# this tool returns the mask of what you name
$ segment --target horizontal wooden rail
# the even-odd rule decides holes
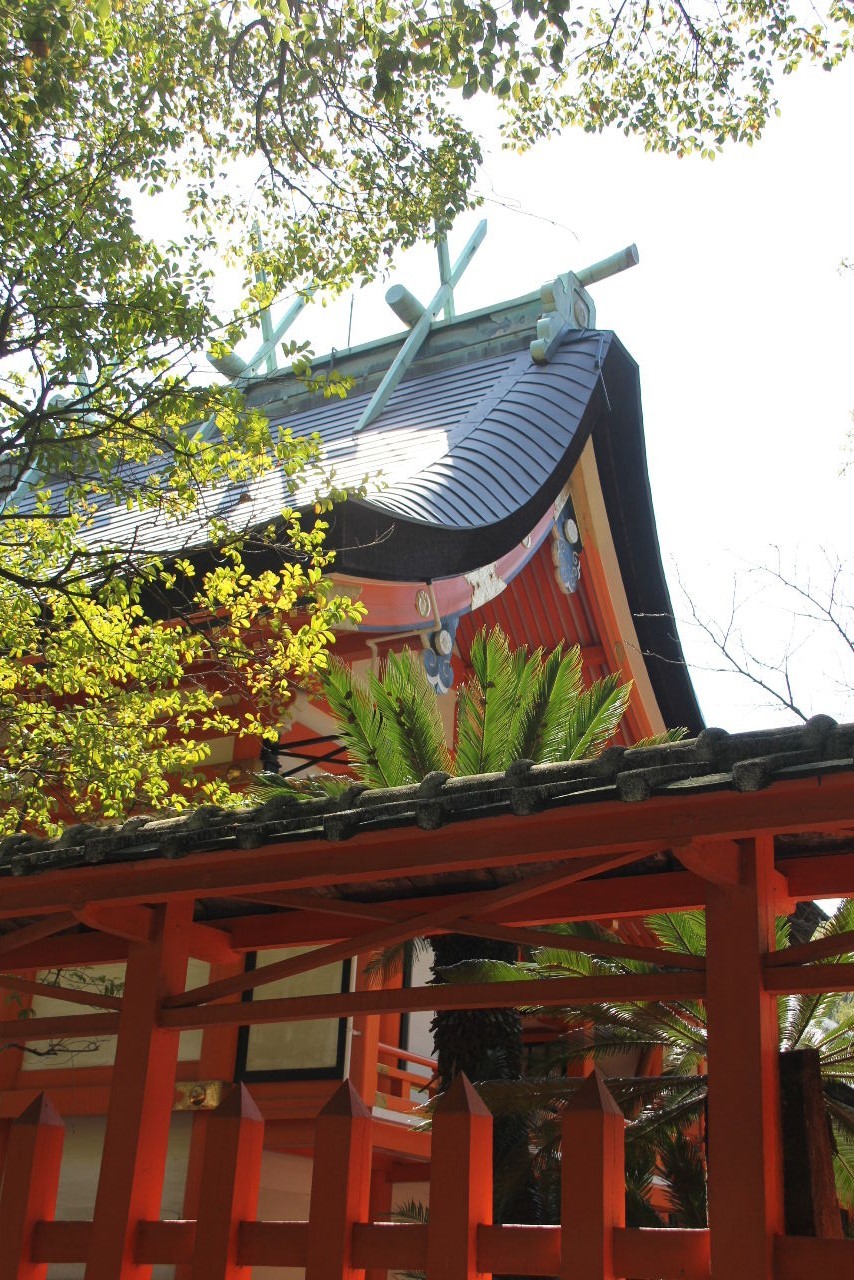
[[[612,1001],[637,1002],[705,998],[704,974],[693,972],[677,972],[533,980],[529,982],[504,982],[374,990],[304,997],[291,997],[191,1008],[163,1008],[159,1016],[160,1025],[183,1030],[218,1025],[252,1025],[351,1016],[359,1013],[416,1012],[452,1009],[508,1008],[524,1006],[573,1007]],[[117,1033],[118,1014],[111,1012],[13,1020],[0,1023],[0,1041],[25,1041],[71,1037],[100,1037]],[[854,991],[854,964],[769,967],[764,976],[765,990],[776,994]]]
[[[374,1268],[384,1270],[422,1270],[426,1267],[429,1225],[418,1223],[380,1223],[376,1224],[356,1224],[353,1233],[353,1263],[358,1268]]]
[[[0,1022],[0,1042],[20,1042],[45,1039],[94,1038],[117,1034],[120,1016],[116,1011],[107,1013],[77,1014],[17,1019]]]
[[[244,1266],[277,1266],[304,1267],[306,1263],[308,1234],[308,1223],[299,1221],[242,1222],[239,1229],[238,1262]]]
[[[381,1084],[385,1080],[396,1081],[407,1084],[419,1090],[427,1089],[431,1081],[431,1077],[393,1067],[381,1062],[376,1065]]]
[[[780,1236],[775,1240],[774,1259],[774,1270],[775,1280],[804,1280],[808,1277],[819,1277],[823,1280],[850,1280],[854,1273],[854,1239],[819,1239],[808,1237]]]
[[[501,982],[360,991],[338,994],[258,1000],[236,1004],[161,1009],[160,1025],[183,1030],[214,1025],[249,1025],[348,1016],[358,1013],[432,1011],[443,1009],[513,1008],[523,1006],[579,1006],[615,1000],[637,1002],[702,998],[705,990],[704,974],[693,972],[656,973],[534,980],[527,982]]]
[[[477,1259],[479,1272],[547,1276],[559,1275],[561,1268],[561,1230],[558,1226],[480,1225],[477,1234]]]
[[[777,967],[785,965],[807,964],[824,959],[841,957],[854,951],[854,931],[847,931],[816,939],[803,944],[787,947],[767,955],[764,959],[765,967]]]
[[[410,1098],[384,1092],[378,1088],[377,1097],[377,1105],[384,1110],[391,1111],[407,1116],[412,1116],[420,1111],[422,1104]]]
[[[614,1260],[617,1273],[638,1280],[709,1280],[709,1231],[657,1228],[614,1230]],[[477,1234],[478,1270],[485,1273],[551,1276],[560,1272],[561,1229],[556,1226],[480,1225]],[[353,1233],[353,1264],[358,1268],[389,1270],[419,1270],[426,1266],[429,1225],[406,1223],[357,1223]],[[854,1240],[779,1237],[775,1242],[775,1280],[802,1280],[809,1275],[820,1275],[822,1280],[849,1280],[854,1273]],[[241,1266],[305,1266],[309,1224],[301,1221],[248,1221],[240,1223],[238,1256]],[[137,1263],[149,1265],[185,1263],[192,1259],[196,1232],[195,1220],[145,1221],[138,1225],[134,1252]],[[89,1221],[42,1221],[35,1228],[32,1252],[33,1262],[68,1264],[86,1262],[91,1226]]]
[[[92,1225],[91,1221],[72,1220],[56,1221],[37,1222],[33,1235],[32,1254],[33,1261],[41,1263],[84,1263],[87,1259],[89,1239]]]
[[[145,1221],[140,1223],[137,1229],[134,1245],[135,1260],[139,1263],[149,1264],[166,1263],[187,1263],[192,1261],[196,1237],[196,1222],[191,1219],[190,1220]]]
[[[397,1046],[379,1042],[377,1046],[378,1054],[381,1058],[390,1058],[403,1060],[435,1071],[437,1064],[435,1059],[423,1056]]]
[[[231,1270],[264,1266],[304,1267],[318,1275],[336,1274],[343,1258],[349,1271],[426,1271],[437,1280],[475,1280],[478,1275],[562,1276],[564,1280],[629,1277],[633,1280],[710,1280],[711,1234],[706,1230],[624,1228],[623,1118],[599,1073],[593,1072],[568,1106],[562,1120],[562,1148],[572,1156],[563,1163],[561,1227],[491,1224],[492,1118],[474,1089],[462,1075],[441,1098],[434,1113],[429,1223],[368,1222],[368,1195],[371,1166],[371,1115],[348,1081],[337,1090],[318,1117],[309,1221],[255,1221],[264,1122],[245,1085],[232,1089],[209,1121],[218,1161],[205,1164],[197,1220],[130,1220],[134,1266],[190,1265],[203,1277],[225,1258]],[[22,1220],[26,1229],[12,1244],[13,1265],[2,1274],[28,1276],[32,1267],[85,1263],[96,1244],[91,1221],[52,1221],[61,1152],[61,1121],[49,1101],[41,1095],[13,1125],[0,1205],[6,1238]],[[774,1240],[773,1269],[762,1269],[763,1280],[849,1280],[854,1273],[854,1240],[780,1236]],[[47,1187],[49,1195],[30,1194]]]
[[[766,969],[764,973],[764,986],[766,991],[778,994],[823,994],[829,992],[841,992],[854,991],[854,963],[841,963],[804,966],[792,965]]]
[[[634,974],[535,980],[528,982],[500,982],[375,990],[262,1000],[191,1008],[161,1008],[159,1025],[183,1030],[216,1025],[251,1025],[352,1016],[358,1013],[434,1011],[440,1009],[510,1008],[524,1006],[582,1006],[600,1002],[623,1001],[639,1002],[684,999],[703,999],[705,988],[703,973],[674,971],[666,973]],[[0,1040],[23,1041],[69,1037],[98,1037],[117,1033],[118,1013],[105,1013],[15,1020],[0,1023]],[[789,969],[768,974],[769,983],[789,974]],[[831,973],[835,966],[824,966],[814,972]],[[793,973],[813,972],[796,969]]]
[[[614,1231],[614,1258],[615,1270],[618,1275],[632,1276],[634,1280],[710,1280],[710,1242],[708,1230],[642,1228],[638,1229],[619,1229]]]
[[[95,991],[91,991],[38,982],[13,974],[3,974],[2,987],[24,994],[43,997],[61,1002],[119,1011],[123,1005],[120,998]]]

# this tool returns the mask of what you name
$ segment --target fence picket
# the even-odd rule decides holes
[[[430,1214],[426,1272],[430,1280],[474,1280],[489,1273],[478,1272],[477,1245],[478,1226],[492,1222],[492,1116],[466,1077],[460,1074],[437,1104],[434,1111],[430,1184]]]
[[[201,1177],[194,1252],[190,1272],[191,1280],[249,1280],[252,1270],[239,1259],[240,1222],[256,1218],[265,1122],[245,1086],[235,1085],[211,1117],[207,1136],[206,1157]]]
[[[33,1261],[33,1241],[38,1224],[54,1218],[64,1135],[64,1124],[45,1094],[39,1094],[12,1124],[0,1201],[0,1280],[46,1280],[47,1263]]]
[[[562,1123],[562,1211],[561,1280],[619,1280],[614,1264],[614,1229],[625,1226],[624,1117],[607,1088],[602,1074],[596,1069],[586,1080],[565,1111]]]
[[[372,1117],[349,1080],[345,1080],[317,1117],[307,1245],[306,1280],[351,1280],[358,1271],[353,1262],[353,1227],[368,1220],[372,1146]]]

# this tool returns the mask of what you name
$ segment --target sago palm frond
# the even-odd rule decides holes
[[[393,787],[411,780],[404,775],[399,757],[391,746],[383,721],[383,717],[366,683],[352,672],[350,667],[337,658],[332,658],[323,677],[323,688],[329,706],[338,722],[340,738],[362,781],[371,787],[382,788]]]
[[[412,1199],[395,1204],[389,1216],[395,1222],[413,1223],[424,1224],[429,1222],[429,1207],[420,1201]]]
[[[706,1169],[703,1148],[695,1137],[684,1132],[668,1135],[659,1142],[658,1155],[661,1172],[667,1184],[666,1193],[671,1212],[671,1225],[684,1228],[702,1229],[707,1226]]]
[[[327,798],[337,798],[352,790],[354,785],[351,779],[330,774],[317,774],[304,777],[289,777],[274,773],[260,774],[246,794],[254,802],[263,803],[276,797],[285,795],[299,801],[309,801]]]
[[[473,639],[470,655],[474,677],[460,689],[457,704],[457,732],[453,771],[460,777],[505,770],[511,762],[508,756],[516,707],[516,691],[521,673],[519,661],[514,659],[504,635],[499,629],[479,633]]]
[[[450,772],[451,757],[445,741],[444,729],[435,692],[430,685],[422,661],[411,650],[405,649],[399,654],[389,654],[380,676],[371,675],[369,689],[382,718],[382,733],[387,736],[388,749],[399,757],[401,772],[406,775],[406,782],[415,783],[434,771]]]
[[[636,748],[659,746],[681,741],[686,737],[688,731],[686,727],[676,727],[678,728],[667,729],[659,733],[650,735],[636,741],[632,746]]]
[[[599,754],[614,736],[628,705],[632,688],[631,682],[623,684],[618,675],[613,674],[596,682],[579,695],[573,707],[567,711],[559,744],[560,753],[554,759],[575,760],[594,757]]]
[[[365,965],[364,972],[371,986],[386,986],[399,975],[403,968],[408,948],[413,961],[430,951],[429,940],[423,937],[415,937],[408,940],[393,944],[375,953]]]
[[[524,711],[524,732],[518,744],[519,758],[530,758],[536,763],[547,763],[557,761],[562,739],[561,728],[567,709],[573,707],[582,688],[581,673],[581,650],[576,645],[566,653],[559,646],[542,662],[536,683],[531,692],[528,704]]]
[[[542,649],[538,648],[529,656],[524,648],[513,652],[513,685],[514,705],[511,715],[511,725],[506,754],[509,763],[516,759],[531,759],[531,745],[534,735],[531,724],[532,718],[536,713],[537,694],[542,684],[544,668],[549,660],[544,658]]]
[[[835,1003],[834,993],[800,993],[786,996],[780,999],[778,1007],[781,1011],[780,1022],[780,1043],[782,1051],[789,1051],[801,1048],[818,1047],[816,1040],[821,1038],[821,1024],[824,1012]]]
[[[854,1109],[825,1094],[826,1103],[831,1125],[834,1146],[833,1161],[837,1194],[842,1205],[850,1212],[854,1212]]]
[[[637,1149],[627,1146],[625,1160],[626,1225],[630,1227],[662,1228],[667,1224],[651,1204],[650,1199],[657,1173],[657,1160],[656,1153]]]
[[[646,926],[655,936],[663,947],[674,952],[683,952],[696,956],[704,956],[706,949],[706,936],[705,915],[703,911],[694,910],[674,913],[659,913],[646,918],[644,922]]]
[[[444,982],[452,984],[488,982],[524,982],[541,977],[536,965],[531,964],[485,959],[475,959],[437,968],[436,972]]]
[[[812,1046],[818,1050],[821,1056],[822,1074],[827,1078],[854,1079],[854,1007],[838,1012],[840,1005],[838,1000],[831,1000],[828,1009],[814,1038]]]

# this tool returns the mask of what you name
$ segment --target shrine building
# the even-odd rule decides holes
[[[353,381],[346,399],[326,399],[274,363],[289,318],[272,325],[253,360],[220,362],[271,421],[317,437],[337,487],[359,489],[330,515],[335,584],[367,606],[365,624],[337,636],[336,653],[363,670],[405,644],[420,653],[449,729],[476,631],[499,625],[515,646],[579,645],[587,681],[615,672],[634,685],[620,740],[601,758],[302,802],[285,796],[237,810],[136,818],[117,827],[72,827],[56,841],[17,835],[0,844],[0,1149],[8,1168],[0,1197],[0,1279],[98,1280],[298,1277],[316,1280],[425,1270],[429,1280],[471,1280],[493,1272],[594,1280],[713,1276],[715,1280],[798,1280],[820,1266],[827,1280],[854,1274],[854,1241],[794,1233],[785,1203],[776,1042],[776,997],[785,991],[852,990],[851,970],[821,941],[774,952],[774,917],[815,898],[854,896],[854,729],[821,716],[799,728],[733,735],[704,727],[683,658],[661,562],[646,464],[638,367],[614,333],[595,327],[594,284],[637,260],[633,247],[593,267],[563,274],[526,296],[457,317],[452,290],[483,234],[480,228],[455,265],[441,256],[441,288],[426,307],[399,285],[387,297],[406,331],[317,361]],[[447,931],[535,947],[554,937],[545,926],[580,920],[614,923],[623,939],[610,953],[645,963],[643,973],[541,981],[524,998],[543,1007],[673,999],[705,1002],[709,1026],[709,1230],[642,1231],[624,1226],[621,1115],[598,1075],[587,1075],[566,1117],[562,1226],[491,1225],[491,1118],[465,1081],[444,1097],[430,1132],[423,1122],[433,1069],[428,1024],[435,1009],[512,1007],[521,999],[515,983],[430,987],[417,965],[377,988],[364,971],[377,948]],[[301,692],[264,764],[291,776],[347,765],[329,712]],[[213,494],[208,512],[261,527],[294,500],[278,473]],[[708,956],[662,950],[638,926],[649,912],[706,909]],[[258,742],[213,742],[213,767],[242,781],[259,767]],[[430,1198],[430,1225],[388,1221],[395,1203]],[[684,742],[636,748],[631,744],[675,725],[688,730]],[[141,525],[140,535],[168,555],[170,528]],[[130,514],[104,510],[104,536],[120,536]],[[589,938],[567,948],[597,953]],[[309,480],[297,504],[314,501]]]

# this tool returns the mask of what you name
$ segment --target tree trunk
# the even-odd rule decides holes
[[[832,1142],[822,1083],[820,1056],[816,1049],[803,1049],[779,1054],[784,1170],[785,1224],[787,1234],[841,1239],[843,1233],[832,1160]]]
[[[523,1064],[522,1018],[515,1009],[490,1010],[450,1010],[437,1012],[431,1025],[440,1088],[444,1091],[461,1071],[474,1082],[489,1080],[521,1080]],[[496,1117],[494,1124],[494,1221],[535,1224],[541,1220],[540,1206],[530,1154],[527,1120],[520,1113]],[[465,935],[449,934],[432,938],[434,982],[443,981],[435,971],[464,961],[486,959],[513,962],[518,958],[514,944],[474,938]]]

